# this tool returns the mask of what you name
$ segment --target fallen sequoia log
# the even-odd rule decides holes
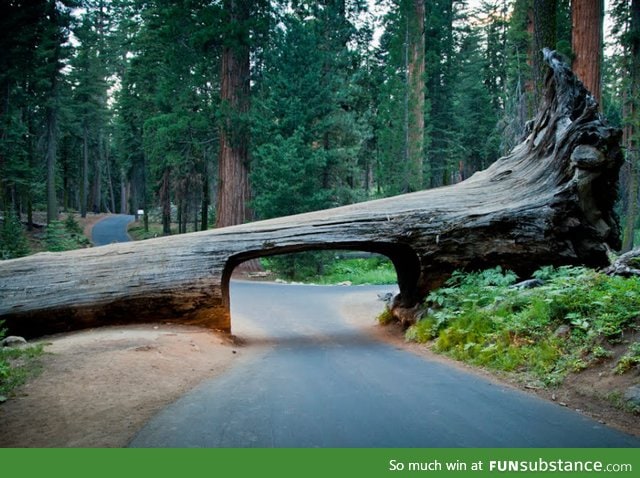
[[[595,100],[554,52],[545,51],[545,59],[550,67],[546,80],[546,96],[525,140],[489,168],[456,185],[332,209],[189,234],[62,253],[46,253],[0,263],[0,319],[4,319],[11,332],[30,336],[106,324],[169,319],[230,332],[229,281],[233,269],[244,261],[267,255],[325,249],[350,249],[386,254],[393,262],[397,271],[400,293],[393,302],[396,312],[416,305],[427,291],[441,284],[456,268],[475,269],[504,265],[525,278],[541,265],[580,264],[597,267],[608,266],[607,247],[619,248],[619,225],[613,210],[621,161],[620,131],[609,127],[599,113]]]

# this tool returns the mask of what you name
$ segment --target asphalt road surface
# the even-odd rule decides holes
[[[92,241],[95,246],[101,246],[119,242],[127,242],[131,240],[127,233],[127,225],[135,220],[135,217],[131,215],[113,215],[101,220],[94,225],[92,229]]]
[[[568,409],[484,379],[456,368],[422,358],[371,338],[341,316],[339,304],[365,294],[374,300],[378,292],[390,291],[389,287],[322,287],[233,281],[232,286],[232,326],[236,334],[247,339],[258,352],[254,354],[241,354],[237,364],[221,376],[204,382],[154,417],[129,444],[133,447],[537,447],[639,447],[640,440],[609,428]]]

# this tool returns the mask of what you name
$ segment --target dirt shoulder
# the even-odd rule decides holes
[[[42,373],[19,389],[16,396],[0,406],[0,447],[123,447],[154,414],[202,381],[223,372],[246,352],[230,339],[199,327],[159,324],[109,327],[47,337],[42,340],[46,345]]]

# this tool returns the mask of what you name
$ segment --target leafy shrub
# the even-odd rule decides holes
[[[130,224],[128,228],[128,232],[131,237],[135,240],[144,240],[159,237],[163,235],[162,228],[162,224],[153,223],[149,223],[146,231],[145,226],[143,221],[139,222],[135,222]]]
[[[615,374],[623,374],[629,371],[635,366],[640,365],[640,342],[634,342],[629,348],[627,352],[621,357],[616,365],[615,370]]]
[[[391,262],[386,257],[374,255],[370,257],[344,258],[334,251],[322,251],[320,252],[305,252],[271,257],[262,259],[263,266],[280,277],[289,280],[322,284],[333,284],[348,281],[355,285],[364,284],[395,284],[397,280],[395,270]]]
[[[84,233],[80,225],[72,214],[68,214],[64,222],[65,230],[70,234],[75,234],[80,235]]]
[[[82,233],[81,228],[72,216],[68,216],[64,222],[60,221],[51,221],[46,228],[44,240],[47,252],[58,252],[72,250],[89,246],[90,242]]]
[[[393,322],[394,319],[390,309],[388,307],[384,307],[386,308],[378,315],[377,320],[381,325],[386,325],[392,322]]]
[[[474,273],[455,272],[443,288],[432,292],[426,299],[425,307],[427,312],[422,320],[407,331],[406,339],[421,342],[433,340],[435,350],[474,364],[507,371],[518,370],[530,372],[548,384],[558,382],[568,371],[578,371],[612,354],[603,345],[619,341],[625,330],[637,323],[640,312],[640,278],[610,277],[590,269],[578,267],[545,267],[534,275],[545,282],[541,287],[520,290],[510,286],[515,283],[516,275],[498,268]],[[620,367],[640,359],[633,352]],[[568,334],[555,334],[560,326],[568,327]]]

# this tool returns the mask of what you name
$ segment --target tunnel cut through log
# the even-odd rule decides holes
[[[242,263],[263,257],[327,250],[356,251],[378,254],[384,256],[390,260],[396,272],[397,282],[400,291],[394,302],[399,307],[412,307],[422,298],[419,289],[421,270],[419,257],[413,249],[405,244],[389,243],[334,243],[321,246],[311,247],[305,244],[280,248],[274,247],[267,252],[259,250],[249,251],[238,254],[229,258],[224,270],[221,283],[223,305],[230,307],[229,283],[234,270]]]
[[[350,248],[388,255],[397,269],[401,296],[397,303],[408,308],[419,301],[428,291],[441,284],[456,269],[479,269],[501,265],[524,277],[543,265],[581,264],[598,268],[609,265],[608,250],[619,248],[619,225],[614,210],[619,170],[623,160],[620,145],[621,131],[610,127],[598,111],[597,103],[556,54],[545,50],[545,58],[550,67],[546,80],[546,93],[537,117],[530,123],[528,136],[507,155],[497,160],[489,168],[456,185],[320,211],[201,232],[69,252],[41,254],[0,262],[0,320],[4,319],[11,332],[31,336],[111,323],[127,323],[168,319],[230,331],[228,280],[235,265],[244,260],[276,253],[335,248]]]

